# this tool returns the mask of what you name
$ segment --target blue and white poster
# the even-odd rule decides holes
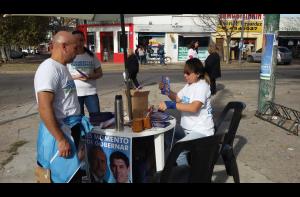
[[[87,137],[87,150],[89,167],[91,182],[114,183],[132,183],[132,139],[128,137],[114,136],[107,135],[95,133],[90,133]]]
[[[270,80],[271,74],[272,64],[273,46],[275,42],[276,44],[275,34],[264,34],[263,41],[263,47],[262,56],[260,73],[260,77],[261,79]]]

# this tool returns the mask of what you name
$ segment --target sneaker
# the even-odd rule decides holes
[[[139,90],[143,88],[140,84],[136,89]]]

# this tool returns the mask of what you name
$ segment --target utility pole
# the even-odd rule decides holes
[[[241,64],[241,59],[243,54],[242,50],[243,52],[243,44],[244,46],[243,42],[244,43],[243,39],[244,31],[244,14],[242,14],[242,25],[241,36],[240,43],[239,48],[240,46],[239,50],[240,48],[239,53],[239,64]]]
[[[125,23],[124,14],[120,14],[121,22],[121,33],[122,31],[121,38],[121,45],[123,49],[124,55],[124,61],[126,77],[125,76],[126,94],[127,100],[128,112],[129,120],[130,122],[133,118],[132,109],[131,95],[130,88],[130,80],[128,72],[128,69],[126,64],[127,58],[127,39],[125,31]]]
[[[277,37],[279,28],[280,14],[265,14],[264,17],[264,23],[263,46],[263,50],[261,63],[260,74],[259,92],[258,99],[258,112],[263,113],[267,100],[268,101],[274,102],[275,88],[275,79],[276,79],[275,75],[277,60],[277,50],[278,44]]]

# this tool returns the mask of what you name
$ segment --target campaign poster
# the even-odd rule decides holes
[[[92,183],[132,183],[132,138],[128,137],[114,136],[96,133],[90,133],[87,137],[87,145],[88,163],[89,169],[90,179]]]
[[[260,73],[260,77],[261,79],[270,80],[271,74],[272,64],[273,46],[275,42],[276,44],[275,34],[264,34],[263,43],[263,49],[262,56]]]

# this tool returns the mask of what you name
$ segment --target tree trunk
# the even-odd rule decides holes
[[[12,60],[11,56],[10,58],[11,50],[10,46],[6,46],[4,47],[5,49],[6,55],[8,60],[11,61]]]
[[[1,61],[6,62],[8,61],[8,58],[6,53],[5,48],[4,46],[0,46],[1,57]]]
[[[226,57],[225,55],[226,59],[226,63],[229,64],[230,63],[229,59],[230,61],[230,43],[231,39],[227,37],[226,38],[226,45],[227,43],[226,50]]]

